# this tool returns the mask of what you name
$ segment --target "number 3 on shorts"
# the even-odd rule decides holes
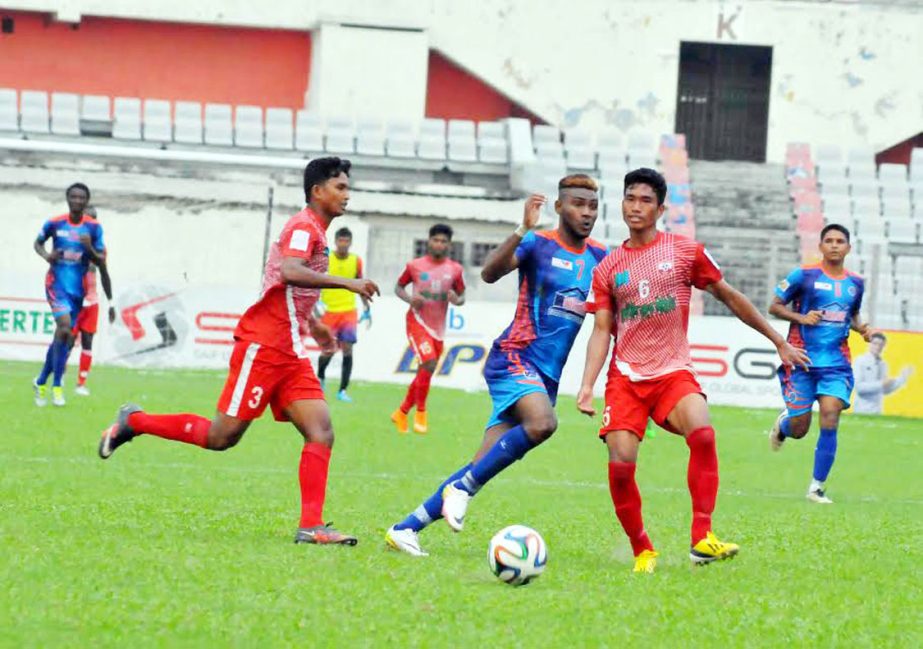
[[[259,407],[263,394],[263,388],[259,386],[254,386],[251,391],[252,397],[248,402],[248,408],[255,409]]]
[[[607,405],[604,410],[602,420],[602,424],[603,428],[607,428],[609,426],[611,418],[611,406]]]

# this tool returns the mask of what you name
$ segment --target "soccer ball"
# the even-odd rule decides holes
[[[547,560],[547,551],[545,542],[539,533],[533,529],[522,525],[511,525],[499,531],[490,541],[488,549],[488,563],[491,570],[500,580],[515,586],[525,585],[543,573]]]

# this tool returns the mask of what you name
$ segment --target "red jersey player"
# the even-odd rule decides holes
[[[99,307],[99,301],[97,287],[97,265],[91,263],[84,277],[84,283],[85,295],[82,307],[73,326],[72,335],[76,342],[78,332],[81,351],[78,376],[75,389],[75,393],[82,396],[89,396],[90,392],[86,385],[92,362],[92,343],[97,330]],[[112,294],[111,281],[106,263],[104,263],[99,266],[104,292],[110,304],[108,310],[108,319],[110,324],[114,323],[116,315],[114,306],[112,306]],[[94,206],[88,206],[83,210],[85,214],[98,221],[97,211]]]
[[[401,434],[408,432],[407,414],[415,404],[414,431],[423,434],[428,430],[426,402],[432,376],[442,352],[447,309],[449,303],[458,306],[463,305],[465,287],[462,266],[449,258],[453,230],[447,224],[436,224],[430,228],[426,255],[408,263],[398,280],[395,289],[396,295],[410,305],[406,318],[406,330],[408,339],[417,359],[418,367],[415,378],[409,387],[403,403],[390,417]],[[408,294],[404,287],[413,283],[413,295]]]
[[[594,416],[593,387],[608,353],[611,336],[616,340],[606,384],[605,405],[599,434],[608,447],[610,491],[618,519],[629,538],[635,557],[634,572],[654,572],[657,554],[645,530],[641,514],[641,499],[635,480],[636,461],[649,417],[666,430],[684,437],[690,450],[687,478],[693,512],[690,559],[697,565],[735,556],[739,545],[720,541],[712,532],[711,520],[718,489],[718,466],[714,434],[703,392],[694,375],[686,331],[692,287],[704,289],[728,306],[734,315],[772,341],[785,365],[807,365],[807,356],[787,343],[769,324],[747,298],[722,279],[722,272],[701,243],[688,238],[656,230],[656,221],[663,214],[666,185],[663,175],[642,167],[625,175],[622,211],[631,236],[603,260],[594,271],[592,289],[587,301],[587,311],[595,313],[595,325],[588,344],[586,363],[577,402],[579,411]]]
[[[100,458],[107,459],[121,445],[140,435],[152,435],[219,451],[235,446],[253,420],[259,417],[269,404],[277,421],[291,421],[305,439],[299,470],[301,493],[301,521],[294,542],[301,543],[356,545],[357,539],[325,525],[322,518],[330,456],[334,436],[323,392],[311,366],[303,338],[309,331],[325,349],[333,346],[330,331],[315,321],[312,312],[321,288],[345,288],[370,300],[379,290],[372,280],[340,278],[327,274],[328,254],[325,232],[332,220],[344,213],[349,196],[349,161],[330,157],[311,160],[304,171],[304,188],[308,207],[289,219],[272,248],[264,271],[262,296],[244,313],[234,333],[235,343],[230,362],[230,369],[213,421],[194,414],[149,415],[130,403],[120,408],[116,422],[104,431],[99,447]]]

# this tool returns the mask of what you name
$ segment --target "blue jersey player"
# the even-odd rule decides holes
[[[814,401],[818,401],[820,412],[820,434],[815,451],[813,477],[806,497],[811,501],[823,504],[833,503],[825,493],[825,483],[835,459],[840,412],[849,406],[854,383],[848,340],[850,329],[857,330],[867,341],[872,333],[867,324],[861,323],[859,314],[864,291],[864,279],[844,269],[844,261],[851,248],[849,231],[841,225],[829,224],[822,230],[819,247],[824,260],[819,264],[796,268],[777,286],[775,296],[769,310],[772,315],[791,322],[788,340],[793,346],[804,349],[812,362],[809,369],[780,366],[778,373],[786,408],[779,416],[770,433],[770,447],[778,452],[787,437],[799,439],[805,436],[810,426]]]
[[[514,270],[519,270],[519,296],[513,322],[494,342],[483,370],[494,408],[487,423],[482,444],[472,461],[448,477],[425,502],[385,534],[389,546],[416,556],[426,556],[419,543],[418,532],[442,516],[454,531],[461,531],[469,499],[492,478],[552,435],[558,425],[554,409],[561,372],[585,316],[585,302],[591,285],[593,268],[608,254],[604,245],[588,239],[597,217],[598,201],[596,182],[584,174],[565,176],[559,183],[559,194],[554,207],[560,218],[557,230],[533,231],[546,198],[534,194],[526,201],[523,222],[511,236],[489,255],[481,274],[483,281],[491,284]]]
[[[36,405],[43,406],[47,405],[46,386],[49,375],[53,375],[52,401],[55,406],[65,406],[65,401],[61,385],[72,340],[72,328],[81,309],[85,293],[84,278],[91,262],[104,267],[105,253],[102,228],[96,220],[84,213],[90,197],[90,190],[83,183],[74,183],[66,191],[69,213],[50,219],[44,223],[34,243],[34,249],[49,265],[45,282],[46,296],[56,322],[56,328],[53,340],[47,352],[43,368],[33,383]],[[51,251],[46,250],[45,243],[52,239]]]

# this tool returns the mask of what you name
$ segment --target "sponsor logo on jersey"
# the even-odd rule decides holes
[[[566,270],[573,270],[573,263],[569,260],[564,259],[556,257],[552,257],[551,262],[552,266]]]
[[[310,238],[309,232],[305,230],[293,230],[291,237],[289,247],[294,250],[307,251]]]
[[[657,271],[667,271],[672,270],[673,266],[672,262],[666,261],[662,261],[657,266]]]
[[[626,304],[620,311],[620,317],[623,322],[635,319],[646,319],[658,314],[664,314],[669,313],[675,310],[677,306],[675,297],[671,296],[657,297],[654,301],[639,305],[631,303]]]
[[[814,286],[815,289],[830,290],[834,289],[831,283],[819,281],[815,281]]]
[[[577,323],[582,323],[586,313],[586,293],[581,289],[576,287],[560,291],[555,294],[554,301],[548,309],[548,315],[553,316],[562,317],[573,321]]]
[[[629,270],[624,270],[624,271],[616,273],[614,277],[614,283],[616,288],[620,287],[629,283],[630,277]]]
[[[787,291],[787,290],[790,286],[790,284],[787,279],[784,279],[779,282],[778,287],[782,292]]]

